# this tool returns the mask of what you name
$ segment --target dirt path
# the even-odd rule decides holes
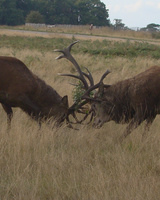
[[[151,44],[160,45],[160,40],[156,40],[138,39],[116,37],[102,36],[87,35],[79,34],[57,33],[51,32],[28,31],[24,30],[18,30],[4,29],[0,29],[0,34],[13,35],[27,36],[38,37],[46,37],[50,38],[55,37],[72,38],[84,40],[104,40],[117,41],[126,42],[128,39],[131,42],[146,42]]]

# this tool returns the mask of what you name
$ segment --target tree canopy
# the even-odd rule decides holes
[[[108,10],[105,5],[104,3],[103,3],[99,0],[11,0],[0,0],[0,24],[3,25],[17,25],[24,24],[26,21],[26,17],[31,13],[33,17],[33,11],[39,13],[42,17],[44,19],[44,23],[49,24],[75,24],[75,25],[79,24],[84,25],[88,24],[92,24],[100,26],[109,26],[110,22],[108,18],[109,17]]]

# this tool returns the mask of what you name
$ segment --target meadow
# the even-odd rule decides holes
[[[0,199],[5,200],[104,200],[155,200],[159,199],[160,193],[160,150],[159,146],[160,142],[160,116],[157,116],[144,141],[142,138],[144,123],[135,130],[120,144],[117,139],[122,135],[126,125],[115,124],[114,122],[107,123],[100,129],[93,129],[91,125],[75,125],[79,130],[69,129],[65,124],[58,129],[52,129],[49,125],[44,123],[40,130],[37,123],[30,118],[18,108],[14,108],[14,114],[12,122],[12,127],[10,133],[6,132],[7,122],[6,114],[0,106],[0,111],[1,115],[0,120],[1,127],[0,132]],[[72,53],[82,69],[85,65],[91,71],[96,82],[98,82],[103,73],[107,68],[112,72],[105,78],[104,82],[108,84],[131,77],[154,65],[160,65],[160,46],[143,42],[139,42],[131,43],[130,41],[122,42],[103,40],[81,40],[73,48]],[[73,86],[68,83],[75,81],[70,78],[58,77],[57,73],[75,73],[74,67],[66,59],[54,60],[59,54],[52,51],[55,49],[62,49],[67,46],[77,38],[51,38],[10,35],[0,32],[0,55],[7,56],[13,56],[23,61],[32,72],[36,74],[54,88],[61,96],[68,95],[69,99],[69,104],[72,105],[73,101],[72,96]]]

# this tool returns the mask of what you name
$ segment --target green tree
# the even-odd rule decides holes
[[[44,23],[44,17],[37,11],[32,11],[27,15],[26,20],[26,22],[31,23]]]
[[[122,23],[122,19],[114,19],[115,23],[114,25],[114,29],[119,30],[121,30],[126,29],[125,25],[126,24]]]
[[[28,21],[28,15],[29,15],[31,11],[38,11],[41,16],[37,16],[38,20],[38,22],[44,22],[47,24],[92,24],[96,25],[103,26],[109,25],[108,15],[108,11],[106,8],[105,4],[103,3],[99,0],[0,0],[0,24],[14,25],[23,24],[25,23],[26,15]]]
[[[146,28],[148,31],[152,31],[152,32],[156,31],[160,31],[160,24],[150,23],[152,24],[148,24]]]
[[[81,21],[80,19],[80,24],[93,24],[99,26],[104,26],[109,25],[109,20],[106,19],[109,17],[108,12],[104,3],[103,3],[99,0],[78,0],[77,3],[78,11]]]
[[[75,4],[76,0],[65,0],[67,1],[61,0],[55,0],[54,3],[55,1],[54,8],[54,12],[52,16],[53,18],[53,22],[56,24],[77,24],[77,10]]]
[[[32,5],[34,5],[32,1],[33,0],[16,0],[16,8],[21,10],[22,12],[23,10],[24,18],[26,18],[26,17],[32,9],[33,10],[34,10],[34,6]]]
[[[45,22],[48,24],[89,24],[93,23],[95,25],[109,25],[109,20],[107,20],[108,16],[108,11],[106,8],[104,3],[103,3],[99,0],[49,0],[34,0],[36,7],[34,7],[34,10],[38,10],[45,18]]]
[[[160,24],[150,23],[152,24],[148,24],[147,26],[140,29],[142,31],[147,31],[154,32],[158,32],[159,34],[160,30]]]
[[[17,9],[16,4],[16,0],[11,0],[13,1],[7,0],[0,0],[0,24],[3,25],[17,25],[24,24],[24,19],[23,10],[19,9]]]

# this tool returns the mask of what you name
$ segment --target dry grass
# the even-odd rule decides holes
[[[121,144],[116,141],[122,133],[126,125],[117,125],[113,122],[107,123],[99,130],[92,129],[91,126],[80,126],[78,131],[68,129],[65,125],[58,130],[53,130],[44,123],[40,131],[38,125],[19,109],[14,109],[14,115],[12,123],[12,128],[10,133],[6,133],[6,115],[0,107],[1,116],[0,121],[1,126],[0,143],[0,199],[7,200],[49,200],[110,200],[155,200],[159,199],[160,193],[160,151],[159,147],[160,141],[160,136],[159,132],[160,128],[159,122],[160,118],[156,118],[145,140],[141,142],[141,137],[143,130],[143,124],[137,129]],[[64,59],[58,61],[54,59],[57,55],[56,53],[45,53],[44,55],[37,51],[24,50],[14,52],[15,56],[25,62],[32,71],[37,74],[56,89],[62,96],[68,93],[70,100],[70,104],[72,103],[71,96],[72,86],[68,85],[69,78],[58,77],[56,73],[73,71],[72,65]],[[106,83],[111,83],[134,75],[155,64],[160,65],[160,61],[146,58],[127,59],[118,57],[116,58],[93,57],[86,55],[75,55],[76,58],[80,65],[86,66],[92,71],[96,81],[98,81],[101,75],[108,67],[112,72],[106,79]],[[13,55],[13,49],[0,48],[0,55]]]
[[[108,27],[104,27],[94,28],[92,30],[88,29],[90,28],[90,25],[82,26],[58,26],[50,28],[44,27],[43,28],[41,27],[34,28],[33,26],[21,26],[17,27],[18,29],[25,30],[30,30],[45,31],[51,33],[64,33],[81,34],[92,35],[107,36],[111,37],[134,38],[152,39],[152,34],[148,32],[139,31],[125,30],[115,30],[112,28]]]
[[[122,41],[123,42],[127,39],[131,41],[140,40],[159,45],[160,41],[160,39],[155,39],[152,34],[153,33],[141,31],[123,30],[115,30],[111,28],[107,27],[94,28],[92,31],[88,28],[90,27],[86,25],[87,26],[77,26],[65,27],[41,28],[42,27],[37,28],[25,26],[20,26],[14,27],[15,29],[13,30],[13,27],[6,27],[1,26],[0,29],[0,35],[15,36],[13,35],[20,36],[35,37],[56,38],[70,38],[74,37],[77,39],[84,40],[88,39],[93,40],[104,40],[104,38],[108,40],[118,41]]]

